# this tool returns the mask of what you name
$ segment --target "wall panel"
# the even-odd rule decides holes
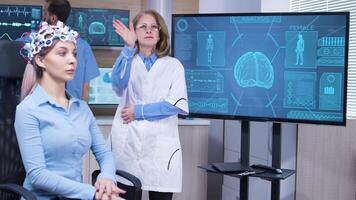
[[[311,125],[298,125],[298,132],[297,169],[296,195],[296,199],[311,200],[332,200],[336,199],[349,200],[355,200],[356,179],[356,175],[355,171],[356,167],[356,136],[355,132],[356,128],[356,120],[348,120],[346,127]]]

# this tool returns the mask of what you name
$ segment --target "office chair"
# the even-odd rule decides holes
[[[138,178],[131,174],[127,172],[119,170],[117,170],[116,173],[117,176],[120,176],[126,179],[132,183],[132,186],[130,186],[117,182],[117,186],[122,189],[126,191],[126,193],[120,196],[127,200],[141,200],[142,196],[141,182]],[[98,176],[100,172],[100,170],[95,170],[92,174],[92,184],[94,185]]]
[[[0,62],[1,60],[0,69],[0,151],[2,154],[0,157],[0,200],[10,200],[19,199],[21,196],[29,200],[36,200],[35,196],[29,191],[22,187],[25,176],[25,171],[23,166],[14,128],[14,123],[16,106],[19,102],[21,82],[22,75],[26,64],[24,59],[19,55],[19,51],[23,43],[14,41],[0,40]]]

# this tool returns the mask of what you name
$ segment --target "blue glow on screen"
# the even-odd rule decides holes
[[[127,27],[129,20],[129,10],[107,9],[85,8],[72,8],[71,13],[66,23],[75,30],[79,32],[80,36],[87,41],[90,45],[95,46],[124,46],[124,42],[121,37],[118,36],[113,27],[112,24],[113,19],[120,19]]]
[[[89,102],[87,103],[94,105],[115,105],[119,104],[120,100],[119,99],[115,93],[112,88],[111,75],[111,68],[99,68],[100,74],[100,76],[90,81],[89,98]]]
[[[348,36],[348,19],[345,13],[326,14],[318,13],[319,14],[259,15],[173,15],[173,38],[172,43],[174,56],[180,60],[185,68],[190,113],[209,116],[218,116],[239,118],[240,117],[299,122],[299,121],[336,124],[342,124],[345,120],[345,83]]]
[[[0,40],[15,40],[22,37],[26,33],[32,30],[37,30],[40,23],[42,19],[42,7],[34,5],[0,5]]]

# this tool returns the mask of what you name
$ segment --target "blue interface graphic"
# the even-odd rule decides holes
[[[119,99],[115,93],[112,88],[111,75],[111,68],[99,68],[100,74],[100,76],[90,81],[89,98],[89,99],[88,103],[94,105],[116,105],[120,103]]]
[[[42,19],[42,7],[33,5],[0,5],[0,39],[5,40],[15,40],[21,37],[26,33],[31,32],[31,30],[37,30],[40,23]]]
[[[174,56],[180,60],[185,68],[190,113],[202,116],[215,116],[256,118],[282,121],[341,124],[345,121],[344,117],[345,91],[345,78],[347,67],[345,62],[347,49],[348,22],[347,13],[285,14],[276,15],[218,15],[173,15],[173,38],[172,43]]]
[[[75,30],[79,32],[80,36],[87,41],[90,45],[95,46],[124,46],[124,42],[121,37],[118,36],[114,29],[111,22],[115,19],[120,19],[127,27],[129,22],[129,10],[106,9],[86,8],[72,8],[71,13],[66,23]]]

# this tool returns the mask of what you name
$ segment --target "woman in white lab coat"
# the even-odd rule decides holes
[[[114,64],[112,74],[113,88],[119,97],[121,101],[116,113],[111,132],[111,139],[112,149],[116,160],[117,168],[130,172],[141,180],[143,190],[149,191],[150,200],[171,200],[174,192],[181,192],[182,184],[182,153],[178,131],[178,114],[188,114],[187,93],[183,66],[178,60],[168,55],[170,51],[168,31],[163,19],[156,11],[148,10],[140,13],[135,17],[128,28],[118,20],[113,21],[114,30],[122,37],[126,44],[120,55]]]

